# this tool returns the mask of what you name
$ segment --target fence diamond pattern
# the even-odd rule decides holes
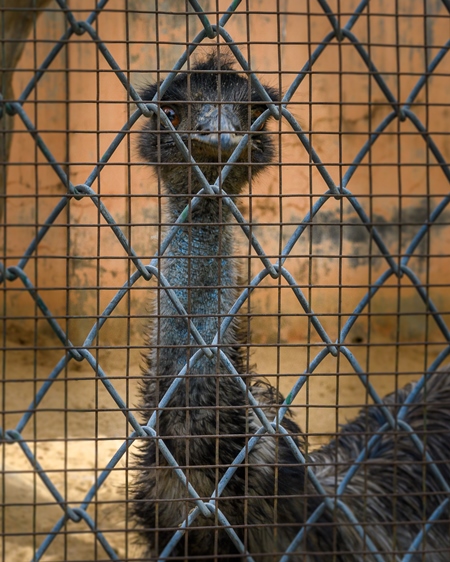
[[[447,507],[450,497],[450,487],[426,451],[422,442],[404,420],[409,405],[415,400],[430,374],[436,370],[450,353],[450,331],[417,275],[408,265],[421,241],[449,203],[450,196],[444,197],[416,233],[400,261],[396,261],[389,251],[387,245],[349,188],[353,174],[391,122],[409,120],[417,130],[447,180],[450,180],[450,170],[438,147],[410,106],[448,52],[450,41],[437,53],[404,102],[397,100],[366,51],[351,30],[368,6],[370,0],[363,0],[343,27],[325,0],[316,1],[329,20],[330,32],[313,52],[284,95],[280,108],[268,103],[268,108],[253,125],[254,130],[271,115],[287,121],[319,171],[328,189],[299,224],[277,260],[272,263],[231,198],[224,196],[223,201],[230,209],[261,260],[262,269],[232,307],[221,328],[222,335],[253,290],[269,275],[275,278],[283,276],[294,292],[305,313],[311,314],[312,323],[323,342],[323,347],[294,385],[276,419],[267,419],[253,397],[249,397],[262,426],[236,458],[221,480],[216,493],[207,501],[201,500],[163,441],[158,439],[158,448],[188,488],[196,506],[159,556],[164,560],[199,514],[209,517],[217,512],[215,497],[221,495],[241,462],[264,433],[282,432],[299,463],[306,463],[305,459],[283,427],[283,419],[288,407],[305,383],[307,374],[312,373],[328,354],[345,356],[374,402],[382,408],[385,422],[378,434],[372,437],[338,489],[337,501],[326,498],[306,523],[316,522],[326,509],[341,509],[379,562],[383,560],[351,511],[340,498],[364,459],[382,437],[382,432],[398,427],[410,434],[413,443],[432,465],[432,470],[440,476],[442,488],[448,495],[412,543],[401,562],[408,562],[420,546],[433,522]],[[120,559],[87,511],[97,492],[135,439],[148,435],[156,438],[156,412],[143,427],[133,415],[92,352],[91,347],[98,334],[118,304],[141,276],[147,281],[157,275],[181,315],[187,314],[166,280],[160,278],[156,256],[148,266],[139,259],[123,232],[92,186],[123,139],[140,118],[159,111],[157,104],[143,102],[94,29],[95,19],[108,16],[102,12],[108,0],[101,0],[86,20],[78,20],[62,0],[57,0],[68,21],[67,31],[53,47],[17,101],[4,104],[3,110],[20,118],[69,194],[63,196],[16,265],[1,269],[1,279],[4,284],[19,278],[62,343],[65,353],[38,391],[32,403],[15,428],[0,430],[6,444],[18,443],[30,464],[61,508],[61,515],[35,552],[34,560],[40,560],[67,521],[85,522],[111,559]],[[39,134],[23,105],[63,47],[75,34],[90,38],[136,104],[137,108],[83,184],[73,185]],[[27,263],[71,198],[90,198],[110,227],[135,266],[135,270],[107,306],[80,346],[72,344],[27,275]],[[52,385],[71,360],[85,361],[90,365],[130,424],[132,432],[105,467],[80,505],[69,505],[22,435],[46,394],[52,390]],[[379,123],[346,172],[340,186],[336,185],[289,109],[289,102],[314,64],[330,43],[346,41],[353,45],[392,108],[390,114]],[[343,327],[337,341],[332,340],[310,308],[309,302],[290,273],[283,266],[293,247],[330,197],[345,198],[354,210],[355,215],[366,227],[386,263],[386,270],[372,286]],[[360,313],[364,311],[372,298],[392,276],[406,276],[419,294],[448,344],[431,365],[395,417],[382,405],[382,401],[346,344],[346,340]],[[203,39],[219,37],[228,44],[239,66],[250,74],[253,85],[268,102],[268,96],[225,27],[242,1],[234,0],[217,25],[212,24],[197,0],[188,0],[201,21],[203,28],[166,78],[161,88],[161,96]],[[192,366],[204,352],[209,358],[219,353],[221,361],[235,378],[237,387],[248,393],[248,388],[218,344],[218,334],[206,343],[190,322],[192,335],[202,347],[191,359]],[[201,193],[218,193],[219,177],[214,185],[209,185],[174,128],[173,137],[183,157],[193,164],[193,170],[204,186]],[[218,519],[238,549],[249,561],[254,560],[220,509]],[[188,216],[186,208],[161,244],[159,255],[164,254],[178,227]],[[158,406],[163,409],[181,383],[186,372],[184,367]],[[307,530],[306,524],[279,561],[287,562]],[[228,161],[235,162],[248,142],[245,137]],[[326,497],[312,470],[308,468],[309,478],[319,493]],[[165,114],[160,112],[161,119],[167,127],[172,127]],[[222,171],[222,181],[230,170],[229,166]],[[443,5],[450,11],[449,0],[442,0]],[[194,198],[192,208],[198,204],[200,198]]]

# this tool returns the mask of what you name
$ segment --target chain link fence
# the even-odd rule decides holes
[[[6,541],[10,538],[28,542],[33,551],[32,560],[83,559],[80,554],[69,555],[66,546],[61,555],[52,554],[55,541],[63,536],[65,541],[70,533],[82,532],[95,538],[92,559],[99,560],[106,557],[113,560],[130,559],[128,548],[121,549],[117,546],[125,536],[111,529],[108,519],[99,517],[97,502],[101,490],[117,470],[127,474],[127,466],[133,464],[128,458],[130,447],[141,438],[158,437],[156,411],[143,426],[133,408],[128,390],[112,376],[99,357],[99,350],[107,349],[114,363],[115,343],[100,342],[100,335],[123,303],[129,303],[130,295],[135,289],[141,291],[156,278],[162,283],[159,268],[160,258],[166,251],[181,225],[188,219],[187,209],[158,244],[157,252],[151,260],[146,260],[131,241],[138,238],[132,234],[133,223],[123,214],[119,217],[111,210],[105,182],[101,183],[102,175],[109,166],[114,167],[114,157],[133,131],[137,131],[143,120],[160,111],[157,103],[143,103],[131,79],[129,70],[116,60],[102,37],[102,22],[120,13],[122,18],[130,18],[131,13],[150,11],[161,19],[172,10],[164,3],[152,2],[148,3],[125,2],[123,6],[107,0],[100,1],[88,14],[61,0],[45,9],[55,11],[59,9],[64,16],[66,29],[57,42],[50,39],[44,44],[45,57],[40,58],[36,55],[32,78],[17,99],[6,93],[1,107],[3,122],[13,116],[22,123],[23,129],[34,141],[36,150],[34,157],[36,161],[51,167],[57,189],[64,192],[54,205],[55,192],[44,194],[36,184],[35,199],[47,197],[46,204],[52,207],[44,221],[36,211],[28,247],[19,255],[7,255],[1,266],[1,279],[3,284],[4,304],[13,293],[9,290],[10,285],[24,296],[35,306],[35,314],[28,315],[37,325],[43,317],[59,343],[60,359],[49,369],[45,364],[46,375],[33,371],[34,396],[27,408],[13,408],[7,404],[9,393],[20,393],[21,375],[10,376],[7,366],[7,359],[3,358],[3,420],[1,433],[5,448],[19,446],[22,460],[26,459],[27,469],[15,469],[9,472],[16,475],[28,471],[32,476],[35,489],[39,479],[49,494],[42,503],[57,505],[60,512],[50,527],[43,531],[39,526],[39,513],[31,503],[23,506],[34,513],[33,531],[19,532],[6,522],[6,516],[15,506],[3,499],[3,534]],[[315,476],[311,465],[307,467],[309,478],[324,499],[299,532],[289,548],[278,560],[285,562],[295,559],[290,555],[302,540],[310,525],[316,522],[325,510],[338,508],[345,513],[348,523],[354,526],[369,551],[379,560],[383,560],[358,520],[342,499],[358,468],[359,463],[382,437],[383,432],[400,427],[411,434],[411,439],[421,454],[425,454],[422,442],[404,420],[408,405],[415,401],[430,375],[443,365],[450,351],[450,333],[446,320],[448,302],[439,294],[436,301],[431,298],[432,290],[439,285],[448,291],[448,279],[440,279],[439,283],[429,280],[429,269],[423,265],[413,266],[419,253],[432,258],[436,253],[429,234],[433,229],[440,228],[439,233],[446,232],[444,214],[450,199],[450,195],[441,195],[450,178],[450,172],[446,157],[448,146],[448,134],[429,130],[429,112],[432,104],[427,98],[419,102],[420,94],[431,96],[434,76],[445,77],[445,72],[439,73],[444,62],[448,64],[450,40],[443,44],[428,44],[421,37],[415,46],[401,46],[401,36],[397,47],[409,49],[414,56],[425,53],[414,76],[414,86],[407,91],[393,87],[383,68],[378,67],[376,53],[377,45],[370,42],[370,32],[366,41],[361,41],[354,30],[362,19],[367,20],[367,30],[370,26],[369,15],[383,19],[383,14],[378,13],[383,3],[364,0],[355,6],[354,2],[328,2],[324,0],[311,1],[292,8],[289,2],[273,2],[273,10],[289,18],[295,15],[306,20],[315,17],[327,18],[329,31],[318,43],[305,38],[310,55],[306,61],[298,61],[298,71],[289,78],[289,86],[285,89],[281,105],[271,105],[262,119],[272,116],[289,130],[289,139],[295,138],[297,145],[302,147],[309,170],[314,170],[315,186],[321,193],[307,194],[310,208],[306,214],[297,216],[295,224],[291,224],[275,258],[265,247],[266,238],[262,232],[264,224],[255,229],[231,198],[223,197],[223,204],[229,207],[236,223],[248,241],[249,249],[260,260],[256,273],[243,290],[221,325],[221,331],[225,331],[235,315],[246,310],[252,292],[262,286],[267,279],[278,280],[282,279],[301,308],[310,330],[310,343],[317,335],[319,343],[308,346],[308,365],[290,386],[288,394],[275,419],[268,419],[262,410],[257,408],[257,401],[249,394],[250,404],[254,405],[262,427],[250,440],[221,479],[213,497],[202,500],[196,489],[189,485],[189,492],[193,500],[193,508],[184,522],[160,553],[158,560],[169,560],[175,547],[199,515],[208,516],[216,511],[215,498],[225,492],[228,483],[253,447],[264,434],[284,433],[283,420],[289,407],[306,387],[311,376],[329,356],[345,358],[353,371],[353,380],[357,378],[365,393],[366,400],[382,405],[382,398],[366,368],[359,360],[351,345],[360,342],[360,336],[353,338],[355,325],[361,317],[371,322],[371,304],[376,295],[388,287],[399,287],[392,281],[407,282],[409,289],[415,291],[424,305],[427,326],[423,340],[427,344],[427,335],[438,333],[435,339],[439,343],[438,352],[426,357],[425,372],[395,419],[385,408],[381,431],[367,438],[367,443],[354,466],[350,467],[345,481],[340,485],[337,498],[330,501]],[[63,56],[69,44],[76,41],[91,42],[95,49],[96,64],[121,84],[128,97],[130,111],[120,131],[108,130],[107,145],[98,156],[96,163],[82,181],[72,181],[74,161],[53,154],[60,149],[46,139],[46,129],[51,129],[51,123],[35,123],[37,93],[42,78],[52,71],[52,66],[59,56]],[[90,365],[94,379],[102,384],[111,400],[108,410],[120,411],[130,432],[115,431],[115,438],[123,441],[108,461],[104,461],[96,448],[93,482],[81,501],[75,502],[70,499],[70,482],[55,480],[54,469],[45,453],[47,440],[40,438],[38,418],[39,413],[45,411],[45,402],[58,384],[65,385],[68,393],[67,375],[69,366],[75,362]],[[61,227],[87,229],[91,226],[80,221],[71,225],[69,208],[73,208],[82,203],[81,214],[90,206],[95,207],[98,226],[111,232],[122,248],[121,258],[125,257],[129,274],[119,280],[119,287],[114,290],[110,286],[97,301],[87,320],[90,324],[79,344],[70,335],[70,312],[68,308],[65,314],[53,314],[49,301],[53,284],[39,286],[43,273],[37,280],[37,265],[51,250],[46,243],[49,234]],[[314,141],[314,131],[303,131],[290,103],[304,86],[303,99],[308,99],[315,68],[328,49],[338,48],[342,45],[358,54],[359,63],[363,65],[369,92],[375,91],[384,98],[379,104],[390,109],[382,117],[374,110],[370,116],[368,133],[362,136],[360,149],[349,161],[343,159],[337,163],[339,182],[335,179],[336,163],[326,163]],[[383,264],[381,272],[376,279],[369,278],[365,285],[365,295],[359,299],[351,314],[341,314],[337,338],[331,334],[326,322],[321,316],[338,316],[332,311],[315,314],[310,289],[314,285],[310,276],[307,282],[291,272],[292,257],[301,241],[309,238],[313,223],[317,233],[326,226],[330,216],[326,214],[330,201],[337,201],[342,212],[334,226],[339,229],[348,224],[355,228],[362,227],[367,231],[371,249],[369,258]],[[416,165],[432,172],[434,179],[438,172],[440,192],[436,193],[429,185],[421,197],[428,197],[421,223],[416,221],[408,225],[410,230],[398,230],[406,245],[401,252],[392,251],[386,223],[376,224],[371,210],[372,200],[369,196],[366,205],[360,181],[352,186],[356,172],[364,166],[371,170],[378,166],[372,154],[375,146],[382,143],[389,133],[399,139],[420,137],[426,156]],[[229,31],[229,23],[241,12],[251,15],[255,3],[235,0],[216,17],[217,5],[189,0],[181,14],[186,20],[185,30],[172,29],[174,45],[179,34],[179,58],[160,87],[163,92],[186,66],[193,55],[206,44],[218,41],[227,45],[236,61],[236,68],[248,74],[255,89],[264,99],[267,95],[261,83],[259,73],[255,72],[243,52],[249,47],[236,39]],[[210,339],[206,342],[190,321],[191,335],[201,347],[191,358],[191,366],[205,354],[209,356],[218,355],[236,381],[236,392],[249,392],[245,381],[233,367],[229,359],[218,346],[218,334],[210,334]],[[421,546],[435,520],[448,508],[450,487],[441,474],[439,465],[429,458],[432,469],[440,477],[443,492],[447,497],[413,541],[408,552],[394,559],[408,562]],[[437,22],[448,22],[450,6],[447,0],[424,2],[420,18],[426,28]],[[203,185],[201,194],[215,194],[220,178],[214,186],[210,185],[192,159],[180,136],[175,132],[174,137],[185,162],[192,162],[192,172]],[[216,523],[222,526],[237,549],[248,560],[254,560],[236,530],[228,522],[224,514],[219,510]],[[169,465],[177,469],[177,475],[184,484],[188,485],[184,469],[179,466],[163,440],[158,440],[159,450]],[[8,222],[8,212],[4,210],[3,245],[6,253],[7,241],[19,235],[21,225]],[[164,408],[183,383],[186,372],[184,367],[159,405],[159,409]],[[395,2],[391,18],[399,25],[401,17],[407,18],[408,2]],[[69,432],[71,412],[66,403],[65,407],[58,406],[66,415],[59,439],[63,446]],[[97,277],[95,292],[102,293],[101,264],[98,258],[94,263]],[[31,24],[35,26],[44,3],[35,3],[31,8]],[[290,444],[292,453],[299,463],[308,464],[306,459],[291,439]],[[95,412],[100,409],[96,385],[94,402],[86,403],[85,412]],[[7,353],[8,312],[4,317],[3,356]],[[188,317],[188,313],[172,291],[173,301],[180,315]],[[152,41],[151,48],[158,47],[158,24],[156,29],[147,30]],[[5,14],[30,10],[16,6],[6,6],[2,8],[5,22]],[[201,31],[194,35],[189,32],[196,27],[187,23],[196,17],[201,24]],[[3,141],[6,147],[13,129],[10,124],[3,130]],[[121,528],[131,535],[132,525],[124,514]],[[15,200],[14,186],[6,189],[6,202]],[[236,161],[245,147],[245,142],[239,146],[231,160]],[[97,437],[99,422],[97,417],[91,435],[82,438]],[[12,38],[12,42],[33,41],[33,33],[28,37]],[[342,90],[337,89],[333,99],[342,104]],[[220,182],[225,179],[231,167],[225,165]],[[71,384],[84,385],[86,380],[80,379],[71,379]],[[64,292],[65,287],[56,283],[52,290]],[[131,44],[133,28],[131,24],[126,42]],[[35,351],[40,347],[36,337],[30,348]],[[62,460],[58,470],[67,470],[67,461]],[[9,560],[8,550],[2,550],[3,560]],[[200,197],[192,199],[191,209],[197,205]],[[398,319],[403,313],[400,307],[394,313]],[[329,70],[342,76],[342,68]],[[3,498],[7,497],[7,484],[3,485]],[[128,322],[134,318],[128,305]],[[67,59],[66,76],[72,71]],[[403,123],[409,123],[407,131],[402,133]],[[398,224],[403,228],[402,216],[399,212]],[[67,129],[70,133],[71,119],[67,118]],[[18,417],[17,422],[10,424],[11,416]],[[398,192],[397,201],[407,194]],[[58,352],[58,346],[53,343],[49,346]],[[112,501],[111,514],[117,504]],[[132,347],[129,339],[124,348]],[[278,168],[284,168],[280,157]],[[26,228],[33,224],[32,216]],[[339,286],[345,285],[340,276]],[[158,221],[154,221],[154,235]],[[396,345],[400,344],[397,331]],[[401,167],[398,163],[397,169],[401,175]],[[35,495],[35,504],[41,500]],[[254,257],[251,266],[256,267]],[[345,253],[341,243],[340,252]],[[447,96],[447,111],[450,103]],[[343,216],[344,205],[347,215]],[[92,80],[97,80],[94,72]],[[283,197],[282,192],[275,196]],[[352,256],[361,259],[365,256]],[[136,330],[141,331],[140,323]],[[4,305],[6,311],[12,310]]]

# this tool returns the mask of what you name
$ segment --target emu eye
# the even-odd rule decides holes
[[[251,116],[252,124],[259,118],[266,109],[266,107],[264,106],[259,106],[252,108]],[[265,124],[265,122],[263,122],[258,128],[257,130],[262,130]]]
[[[181,119],[179,115],[172,107],[168,106],[162,106],[161,108],[166,115],[174,127],[174,129],[178,127],[181,121]]]

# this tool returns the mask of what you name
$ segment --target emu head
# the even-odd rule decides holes
[[[181,137],[209,182],[214,183],[221,169],[245,134],[250,133],[248,144],[239,157],[238,163],[234,165],[223,186],[228,193],[239,193],[250,177],[255,175],[272,161],[274,154],[273,140],[266,130],[266,121],[261,125],[258,131],[250,132],[250,128],[254,122],[267,108],[265,102],[251,84],[248,78],[236,72],[229,57],[212,53],[204,60],[196,63],[190,72],[179,74],[157,102]],[[148,121],[140,134],[139,145],[140,154],[144,161],[157,168],[168,190],[177,193],[196,193],[200,185],[177,147],[172,135],[162,122],[159,115],[154,114]],[[141,93],[142,99],[150,103],[160,87],[159,83],[146,87]],[[270,87],[264,87],[272,101],[278,101],[277,91]]]

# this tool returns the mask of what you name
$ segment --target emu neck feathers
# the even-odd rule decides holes
[[[207,344],[211,342],[218,330],[222,315],[227,313],[236,299],[237,293],[236,284],[237,280],[236,265],[232,257],[233,249],[231,227],[227,225],[217,225],[217,222],[226,222],[230,212],[224,208],[220,209],[218,199],[204,199],[188,219],[188,224],[180,227],[165,255],[161,260],[163,273],[187,312],[189,322],[193,322]],[[165,291],[160,291],[156,312],[160,315],[158,335],[158,374],[176,375],[198,348],[189,330],[188,322],[178,314]],[[212,374],[221,370],[216,358],[209,360],[203,356],[188,372],[192,374]],[[232,327],[220,338],[220,342],[225,344],[233,342],[234,331]],[[169,208],[169,215],[171,219],[180,206],[176,204],[177,209]]]

